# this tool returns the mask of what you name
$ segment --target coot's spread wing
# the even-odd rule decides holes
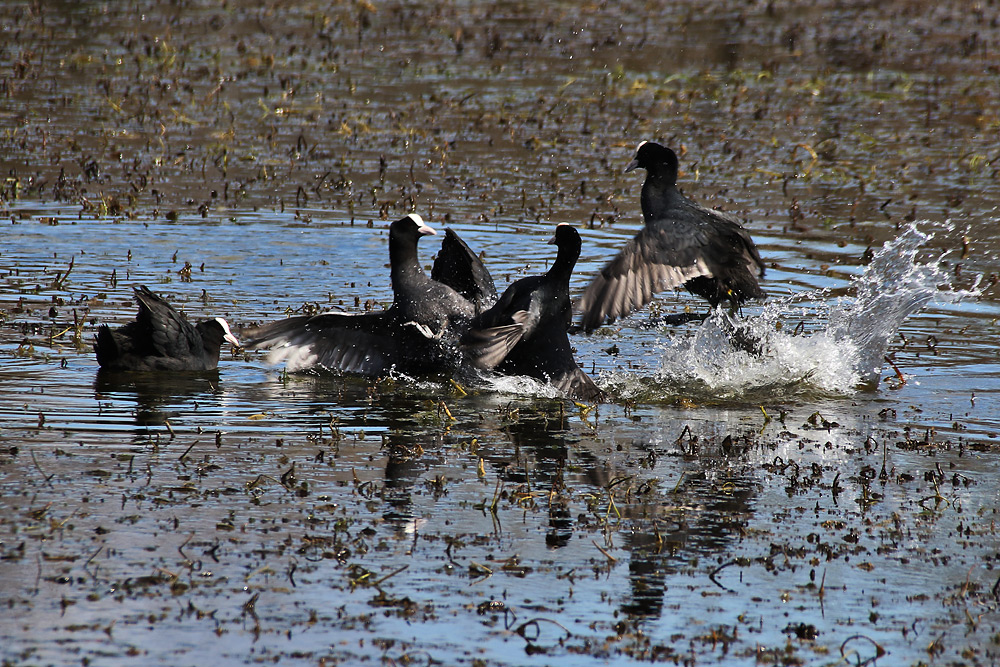
[[[165,300],[142,285],[133,288],[139,307],[139,312],[136,319],[137,325],[132,336],[147,336],[150,348],[146,353],[166,357],[184,358],[201,350],[201,337],[191,324]]]
[[[715,233],[713,241],[721,246],[716,251],[715,256],[727,259],[752,276],[763,277],[765,272],[765,267],[755,243],[743,225],[739,217],[731,213],[714,209],[708,209],[691,202],[692,207],[700,210],[704,214],[713,218],[713,225]]]
[[[495,303],[497,294],[493,279],[478,255],[451,229],[447,228],[438,254],[432,267],[431,278],[450,287],[474,304],[478,312],[485,310]]]
[[[514,323],[507,325],[485,328],[470,329],[462,339],[462,350],[472,365],[481,369],[492,369],[502,362],[516,345],[520,342],[524,333],[524,326],[518,320],[523,318],[527,314],[522,311],[514,314]]]
[[[706,299],[713,307],[726,300],[734,307],[739,307],[749,299],[761,299],[766,296],[757,279],[764,276],[765,267],[754,242],[747,231],[742,227],[738,218],[728,213],[703,208],[691,202],[692,208],[699,210],[706,222],[702,254],[710,270],[710,274],[691,281],[684,285],[689,291]]]
[[[703,227],[685,220],[660,220],[656,224],[644,226],[600,272],[587,287],[577,308],[582,314],[581,325],[587,333],[598,327],[606,320],[610,322],[626,316],[649,303],[656,292],[678,287],[699,276],[713,276],[705,253],[710,241]]]
[[[375,376],[387,373],[403,355],[398,338],[393,336],[393,329],[385,312],[354,314],[330,312],[312,316],[301,316],[284,319],[246,332],[249,338],[244,345],[250,349],[269,348],[268,361],[276,364],[284,362],[288,371],[292,372],[318,366],[343,372]]]
[[[520,279],[511,284],[492,307],[475,318],[470,328],[464,335],[462,341],[463,351],[474,366],[483,369],[492,369],[504,360],[510,352],[523,338],[532,336],[540,318],[540,313],[537,304],[532,305],[535,292],[544,282],[544,276],[534,276]]]

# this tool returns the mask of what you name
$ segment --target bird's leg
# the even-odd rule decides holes
[[[730,308],[722,315],[721,327],[734,348],[745,352],[753,356],[763,356],[764,346],[762,338],[750,330],[746,324],[738,321],[736,315],[739,311],[739,306],[732,302]]]

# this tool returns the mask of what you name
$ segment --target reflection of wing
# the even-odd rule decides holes
[[[353,314],[330,312],[312,316],[298,316],[268,324],[247,332],[249,338],[244,345],[250,349],[269,348],[268,362],[276,364],[284,362],[288,371],[292,372],[318,366],[332,370],[369,375],[385,374],[401,356],[398,342],[392,335],[389,318],[384,312]]]
[[[642,228],[610,262],[603,268],[586,289],[578,307],[582,314],[581,326],[588,332],[599,326],[606,320],[611,321],[627,315],[649,303],[656,292],[679,287],[693,278],[712,275],[704,253],[708,240],[689,224],[665,220]]]
[[[496,301],[497,295],[494,282],[488,270],[479,257],[452,229],[448,228],[442,241],[441,249],[436,258],[432,267],[431,278],[450,287],[470,301],[476,306],[476,311],[480,312],[488,308]]]
[[[186,321],[169,303],[144,286],[133,287],[139,307],[139,312],[136,319],[139,331],[146,331],[152,349],[149,353],[163,356],[181,356],[194,351],[200,352],[200,336],[191,324]]]

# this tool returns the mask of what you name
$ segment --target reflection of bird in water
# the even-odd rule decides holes
[[[456,340],[477,312],[476,306],[447,283],[470,289],[474,299],[483,304],[489,302],[492,283],[486,284],[479,275],[468,277],[457,275],[464,266],[448,249],[460,252],[469,249],[452,232],[442,250],[442,267],[437,273],[440,281],[427,276],[418,260],[417,243],[422,236],[436,233],[415,213],[391,223],[389,231],[389,255],[393,302],[387,310],[371,313],[328,312],[313,316],[298,316],[271,323],[248,332],[247,348],[270,348],[268,360],[273,363],[285,362],[289,372],[316,367],[373,377],[385,376],[393,369],[406,374],[437,375],[455,368],[462,362]],[[468,271],[479,260],[474,255],[464,265]]]
[[[644,226],[600,272],[586,289],[578,307],[581,314],[581,327],[588,333],[603,324],[626,316],[649,303],[656,292],[681,286],[707,300],[713,308],[726,301],[735,310],[747,300],[765,297],[757,281],[764,273],[764,266],[754,242],[735,216],[702,207],[684,196],[677,188],[678,162],[676,154],[669,148],[650,142],[642,142],[625,172],[641,167],[648,172],[642,187],[641,200]]]
[[[549,242],[558,246],[557,257],[546,274],[518,279],[506,289],[494,306],[476,318],[462,341],[467,353],[479,368],[494,368],[503,373],[525,375],[551,384],[569,396],[585,400],[599,400],[602,393],[589,376],[578,366],[568,339],[568,331],[572,318],[572,306],[569,295],[569,281],[581,249],[580,234],[570,225],[564,223],[557,226],[555,234]]]
[[[135,320],[113,331],[107,324],[99,328],[94,347],[102,371],[203,371],[217,368],[223,340],[239,347],[239,342],[231,332],[226,321],[221,318],[213,318],[193,325],[164,299],[143,286],[133,287],[139,310]]]
[[[201,401],[201,397],[209,398],[220,392],[220,378],[218,370],[185,373],[135,372],[124,373],[101,370],[97,373],[94,387],[99,399],[103,396],[115,395],[124,399],[134,398],[136,404],[135,417],[136,426],[144,427],[138,434],[148,436],[149,432],[145,427],[166,425],[169,420],[184,414],[182,409],[165,410],[164,406],[172,404],[179,405]]]
[[[629,552],[629,576],[631,587],[631,599],[622,604],[623,611],[633,618],[656,618],[662,616],[667,577],[689,566],[693,558],[710,558],[727,552],[745,524],[754,491],[744,480],[734,479],[724,494],[719,491],[719,480],[709,481],[702,475],[694,473],[684,477],[684,483],[672,494],[670,504],[678,509],[665,513],[660,501],[652,505],[622,506],[625,517],[637,516],[652,520],[634,524],[647,528],[626,533],[625,547]],[[684,511],[680,507],[691,507],[692,511]]]
[[[656,618],[663,614],[666,583],[670,575],[689,567],[693,558],[715,559],[728,553],[743,530],[751,511],[755,490],[752,482],[736,477],[725,480],[694,470],[684,475],[682,483],[666,492],[657,492],[655,483],[648,486],[649,492],[625,493],[635,474],[634,466],[624,469],[583,447],[569,444],[577,441],[563,415],[521,408],[517,419],[503,426],[514,446],[515,460],[486,458],[502,468],[501,475],[506,483],[530,486],[538,502],[548,503],[548,526],[545,536],[546,545],[551,548],[565,547],[574,536],[595,531],[599,524],[590,523],[586,514],[579,514],[573,498],[580,488],[599,489],[615,494],[616,508],[621,514],[624,528],[618,532],[622,547],[628,551],[630,594],[623,594],[621,609],[633,618]]]
[[[383,450],[387,455],[385,471],[385,500],[390,507],[383,515],[383,519],[397,527],[402,533],[411,534],[419,530],[420,526],[426,523],[426,519],[417,516],[413,511],[412,488],[427,471],[430,465],[428,449],[436,449],[441,443],[431,444],[432,435],[418,436],[411,433],[394,433],[389,435],[383,444]],[[427,442],[427,449],[421,444],[420,439]]]
[[[517,417],[502,427],[514,448],[512,460],[509,455],[502,458],[494,456],[484,447],[479,450],[486,460],[500,469],[499,474],[505,483],[516,485],[532,492],[534,500],[548,510],[548,527],[545,533],[546,546],[553,549],[566,546],[572,538],[576,524],[571,508],[572,489],[577,483],[596,484],[595,479],[603,479],[607,477],[600,461],[586,450],[572,448],[573,466],[567,472],[567,462],[571,454],[570,442],[576,442],[560,402],[558,409],[551,411],[525,406],[516,409]]]

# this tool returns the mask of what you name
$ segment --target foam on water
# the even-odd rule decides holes
[[[650,394],[686,392],[722,397],[748,397],[759,392],[849,394],[863,388],[873,388],[878,383],[886,350],[905,318],[934,299],[953,300],[976,294],[972,291],[953,290],[940,256],[929,262],[921,262],[919,257],[935,234],[921,228],[931,228],[932,222],[913,223],[879,250],[861,275],[851,279],[852,296],[831,300],[828,291],[820,290],[769,301],[760,312],[739,321],[738,325],[748,340],[759,341],[760,355],[736,349],[730,341],[728,315],[718,310],[690,335],[675,337],[660,344],[661,359],[652,376],[619,371],[602,374],[602,384],[613,394],[622,398],[651,398]]]
[[[514,394],[527,397],[538,398],[557,398],[561,396],[561,392],[551,384],[542,382],[526,376],[508,376],[483,373],[479,379],[485,383],[488,390],[506,394]]]

